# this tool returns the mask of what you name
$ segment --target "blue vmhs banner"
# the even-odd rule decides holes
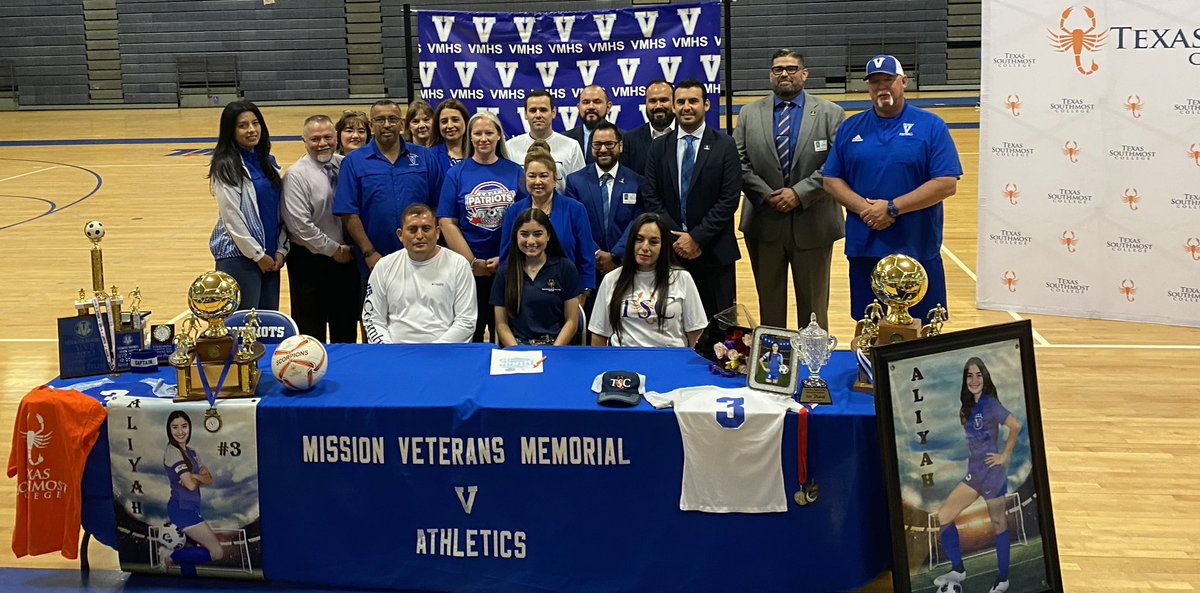
[[[647,83],[660,79],[675,83],[694,78],[705,85],[710,104],[706,125],[718,127],[721,57],[720,4],[714,3],[582,12],[528,13],[478,13],[423,11],[418,12],[422,98],[434,105],[450,97],[460,100],[472,113],[485,109],[497,113],[509,137],[528,131],[523,115],[524,98],[530,90],[546,89],[554,96],[558,114],[553,126],[558,132],[578,126],[578,95],[584,87],[595,84],[605,87],[613,106],[608,119],[625,131],[645,124],[644,96]]]

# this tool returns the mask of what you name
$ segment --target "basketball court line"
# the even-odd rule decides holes
[[[59,165],[53,165],[55,166],[48,167],[5,178],[0,180],[0,182],[4,182],[17,179],[23,177],[34,174],[55,169],[59,167]]]

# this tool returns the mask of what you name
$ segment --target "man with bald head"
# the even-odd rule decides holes
[[[578,104],[578,115],[579,125],[572,129],[567,131],[563,134],[579,143],[587,164],[594,163],[594,156],[591,147],[591,133],[601,121],[605,121],[611,109],[612,105],[604,88],[598,85],[591,85],[586,87],[581,91]]]

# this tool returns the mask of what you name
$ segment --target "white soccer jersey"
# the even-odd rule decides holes
[[[746,387],[730,389],[707,386],[679,388],[666,393],[648,392],[644,397],[657,408],[674,407],[684,446],[684,462],[680,509],[720,513],[741,512],[748,513],[787,512],[787,499],[784,487],[781,460],[782,427],[788,410],[798,411],[803,407],[789,397],[756,391]]]

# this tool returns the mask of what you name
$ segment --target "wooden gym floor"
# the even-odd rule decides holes
[[[953,133],[966,171],[956,196],[946,201],[945,259],[953,330],[1029,318],[1034,322],[1048,467],[1064,582],[1070,592],[1194,591],[1200,588],[1200,386],[1200,329],[975,310],[978,146],[978,113],[970,107],[936,109],[948,122],[967,124]],[[74,314],[72,303],[80,288],[90,288],[88,242],[81,231],[86,220],[101,219],[108,233],[104,241],[106,283],[126,294],[138,285],[154,322],[177,319],[185,309],[185,289],[198,274],[213,268],[206,242],[216,216],[205,178],[209,158],[199,152],[213,146],[219,109],[125,110],[0,112],[0,444],[6,459],[16,408],[24,393],[57,375],[55,318]],[[273,152],[281,164],[288,165],[304,153],[298,137],[303,117],[316,113],[339,115],[344,106],[266,107],[263,115],[276,139]],[[0,492],[0,567],[74,568],[78,565],[54,555],[17,560],[8,549],[14,515],[14,480],[2,480]],[[837,245],[833,265],[832,332],[846,345],[853,334],[846,282],[846,264]],[[757,314],[757,303],[747,259],[738,263],[738,299]],[[117,569],[115,552],[93,544],[93,568]],[[884,574],[867,590],[890,591],[890,582]],[[286,287],[281,308],[288,310]]]

